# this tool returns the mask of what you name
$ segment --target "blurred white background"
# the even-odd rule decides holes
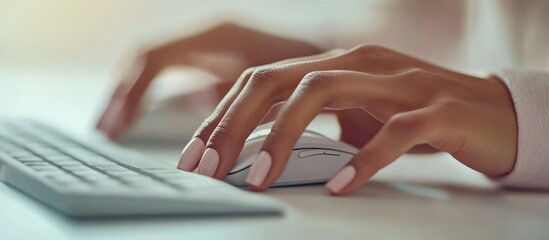
[[[227,1],[217,0],[167,0],[163,1],[143,0],[131,1],[83,0],[79,1],[59,0],[0,0],[0,115],[22,115],[59,121],[62,117],[67,123],[82,126],[92,126],[117,81],[116,72],[120,62],[140,49],[196,32],[220,22],[231,21],[264,31],[312,42],[324,48],[342,47],[347,48],[363,42],[384,45],[457,70],[468,71],[484,70],[491,71],[506,67],[521,67],[547,69],[549,63],[546,44],[549,40],[547,32],[549,1],[489,0],[482,1],[386,0],[343,0],[339,1],[291,0],[264,1],[242,0]]]
[[[123,54],[141,47],[192,33],[226,20],[234,21],[263,30],[321,42],[327,39],[317,39],[313,36],[325,35],[327,29],[334,30],[329,34],[336,34],[341,30],[337,26],[346,23],[355,23],[357,19],[366,13],[368,8],[379,8],[380,1],[314,1],[310,0],[300,1],[285,0],[277,1],[256,1],[248,0],[232,1],[210,0],[201,1],[179,0],[156,1],[146,0],[131,1],[127,0],[113,1],[79,1],[57,0],[35,1],[30,0],[14,1],[1,0],[0,12],[0,41],[1,63],[3,67],[12,69],[29,68],[34,69],[56,67],[60,64],[64,67],[63,71],[73,70],[78,71],[116,65]],[[379,16],[372,16],[367,19],[380,20]]]
[[[328,35],[337,35],[341,28],[335,27],[344,23],[353,23],[363,15],[366,7],[379,8],[379,1],[369,1],[351,0],[344,4],[334,1],[294,1],[290,0],[274,1],[229,1],[213,0],[197,1],[183,0],[159,1],[145,0],[131,1],[127,0],[113,1],[26,0],[18,1],[0,0],[0,116],[36,117],[51,122],[71,125],[73,129],[89,129],[94,125],[118,79],[120,63],[134,56],[138,50],[195,33],[222,22],[230,21],[269,32],[309,40],[322,45],[329,45],[326,29],[333,29]]]

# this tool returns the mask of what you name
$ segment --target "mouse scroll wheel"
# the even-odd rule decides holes
[[[339,156],[341,155],[340,152],[328,150],[314,149],[316,150],[304,150],[298,153],[298,157],[302,158],[306,158],[308,157],[321,155],[334,156]]]

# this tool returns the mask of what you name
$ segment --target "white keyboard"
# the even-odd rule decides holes
[[[125,216],[148,215],[203,215],[282,214],[282,209],[279,204],[265,197],[247,192],[220,181],[192,173],[184,172],[145,157],[138,153],[121,147],[100,137],[94,137],[85,141],[72,139],[42,124],[25,121],[0,121],[0,177],[1,181],[60,211],[67,215],[79,217]]]

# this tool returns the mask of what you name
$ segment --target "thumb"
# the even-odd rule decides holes
[[[383,123],[373,117],[365,111],[360,109],[344,109],[346,110],[337,111],[336,114],[341,130],[340,136],[340,140],[347,143],[359,148],[363,147],[367,143],[368,143],[383,125]]]

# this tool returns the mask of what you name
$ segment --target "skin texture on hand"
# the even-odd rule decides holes
[[[212,90],[222,94],[216,94],[223,96],[230,88],[238,77],[247,67],[261,65],[289,58],[314,54],[321,52],[318,48],[308,43],[267,34],[228,23],[218,26],[198,34],[163,45],[147,51],[135,60],[135,65],[124,77],[114,92],[112,98],[97,125],[98,130],[102,131],[111,139],[118,139],[133,122],[139,109],[141,99],[150,84],[163,69],[170,66],[191,66],[203,69],[219,77],[221,81]],[[224,60],[234,62],[230,68],[225,64],[218,64]]]
[[[253,165],[247,182],[251,189],[259,191],[265,190],[282,174],[293,147],[305,128],[320,111],[329,110],[338,111],[338,118],[342,125],[342,140],[361,148],[353,158],[327,185],[328,190],[335,195],[347,194],[358,188],[378,171],[392,162],[404,153],[416,147],[447,152],[469,167],[490,176],[504,175],[512,170],[516,158],[517,134],[516,117],[510,95],[501,81],[494,77],[484,79],[457,73],[382,47],[363,45],[344,52],[335,52],[258,67],[245,71],[214,112],[197,131],[193,142],[199,142],[188,149],[204,148],[190,153],[184,150],[179,168],[189,171],[198,168],[198,172],[222,180],[234,165],[246,138],[256,127],[273,106],[283,103],[271,131],[262,147],[258,161]]]

